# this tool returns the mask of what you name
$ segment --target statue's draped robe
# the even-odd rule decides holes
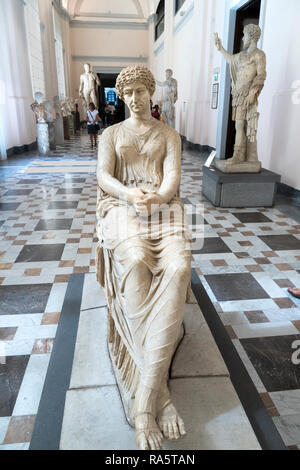
[[[116,365],[120,370],[125,386],[133,397],[139,382],[141,371],[146,372],[145,386],[148,378],[152,387],[159,389],[163,376],[169,367],[170,348],[176,345],[183,319],[185,302],[190,279],[190,234],[184,219],[184,209],[178,195],[158,214],[150,219],[137,216],[133,206],[126,202],[114,198],[98,187],[98,196],[97,211],[98,221],[97,232],[99,240],[97,252],[97,273],[100,284],[105,287],[108,304],[109,326],[109,340],[111,344]],[[156,120],[153,127],[142,135],[137,134],[124,123],[118,124],[106,130],[100,138],[99,147],[99,167],[101,172],[101,160],[103,155],[109,155],[116,160],[114,177],[126,187],[158,191],[163,181],[163,164],[165,157],[174,155],[174,165],[180,172],[180,162],[176,157],[176,151],[181,144],[179,135],[172,129]],[[129,308],[125,293],[128,278],[139,262],[146,265],[152,276],[151,286],[142,303],[134,311]],[[152,357],[150,364],[146,357]]]

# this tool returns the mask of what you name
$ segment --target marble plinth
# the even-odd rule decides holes
[[[63,119],[60,117],[56,119],[55,130],[55,139],[56,145],[62,145],[64,142],[64,130]]]
[[[231,163],[227,162],[229,161],[223,160],[216,160],[215,162],[215,166],[216,168],[224,173],[233,174],[256,174],[261,172],[262,167],[261,162],[257,161],[258,162],[251,162]]]
[[[50,151],[49,132],[48,124],[46,123],[37,123],[37,137],[38,151],[40,155],[48,155]]]
[[[275,203],[275,198],[277,191],[277,187],[281,180],[281,176],[267,170],[263,169],[257,174],[238,174],[225,173],[215,168],[211,168],[203,167],[203,193],[205,197],[217,207],[227,208],[256,207],[272,207]]]
[[[49,140],[50,150],[56,150],[56,138],[55,127],[56,123],[54,122],[49,122],[48,125],[49,136]]]
[[[68,117],[63,117],[64,136],[65,141],[66,140],[70,140],[70,134],[69,121]]]
[[[68,117],[69,123],[69,131],[70,135],[74,135],[75,134],[74,123],[74,119],[73,115],[69,115]]]
[[[185,324],[185,336],[179,347],[172,365],[169,384],[174,402],[186,423],[187,435],[177,442],[164,441],[164,450],[260,450],[259,444],[231,382],[228,371],[198,305],[192,295],[192,303],[186,305]],[[66,399],[60,446],[60,450],[137,450],[134,430],[127,421],[109,355],[107,343],[106,324],[106,309],[103,303],[103,292],[97,285],[94,274],[86,274],[85,279],[81,311],[70,386]],[[189,350],[198,342],[197,351],[191,356],[185,357]],[[99,297],[94,296],[98,287]],[[93,295],[89,299],[89,291]]]

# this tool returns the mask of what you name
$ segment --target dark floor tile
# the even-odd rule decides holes
[[[72,177],[72,175],[69,176],[71,177],[66,178],[65,181],[67,183],[71,181],[73,183],[85,183],[86,179],[87,178],[80,178]]]
[[[41,183],[42,180],[40,179],[24,179],[20,180],[18,184],[27,185],[32,185]]]
[[[193,251],[193,254],[214,254],[227,253],[231,253],[231,251],[221,238],[217,237],[219,238],[206,238],[204,242],[204,246],[201,250],[197,250]]]
[[[11,416],[15,405],[18,394],[29,359],[29,356],[10,356],[6,358],[6,364],[0,364],[0,417],[4,417]]]
[[[270,235],[266,236],[261,236],[259,237],[265,244],[269,246],[271,250],[276,251],[296,250],[300,250],[300,242],[297,238],[292,235]]]
[[[65,245],[63,244],[49,244],[45,245],[28,245],[24,247],[17,258],[15,262],[17,263],[24,262],[28,262],[51,261],[60,261]]]
[[[52,284],[34,284],[32,285],[28,284],[24,285],[0,286],[0,315],[5,315],[35,313],[43,313],[45,310],[52,286]]]
[[[294,354],[293,343],[300,340],[300,335],[292,335],[288,336],[264,338],[241,339],[240,341],[268,392],[272,392],[294,390],[300,389],[300,380],[299,365],[292,364],[292,355]]]
[[[73,222],[73,219],[42,219],[38,224],[35,229],[35,231],[45,231],[66,230],[70,230]]]
[[[66,194],[81,194],[83,189],[84,188],[68,188],[64,189],[60,189],[57,193],[57,195]]]
[[[234,216],[242,223],[270,223],[273,221],[267,217],[263,214],[259,212],[255,212],[253,213],[233,213]]]
[[[0,228],[4,223],[6,221],[0,221]]]
[[[10,190],[4,194],[6,195],[4,196],[25,196],[30,195],[33,190],[34,189],[21,189],[19,190]]]
[[[218,301],[232,301],[256,299],[266,299],[270,297],[251,274],[246,274],[231,274],[209,275],[205,276],[207,281]]]
[[[7,432],[5,438],[3,442],[5,444],[14,444],[19,443],[30,442],[34,427],[36,415],[29,415],[25,416],[13,416],[10,421]]]
[[[0,341],[12,341],[17,331],[17,327],[8,327],[4,328],[0,328]]]
[[[51,202],[48,207],[47,210],[66,209],[76,209],[78,206],[79,201],[53,201],[55,202]]]
[[[19,201],[18,203],[0,203],[0,211],[15,211],[20,205]]]

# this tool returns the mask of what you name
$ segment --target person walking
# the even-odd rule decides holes
[[[95,103],[90,103],[89,105],[89,109],[87,112],[88,132],[90,136],[91,144],[92,149],[94,144],[95,144],[95,148],[97,145],[97,139],[98,133],[100,129],[99,122],[101,121],[99,115],[99,113],[94,104]]]

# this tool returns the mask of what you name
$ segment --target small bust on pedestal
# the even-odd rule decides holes
[[[35,101],[32,103],[31,108],[35,115],[37,127],[37,138],[38,150],[41,155],[48,155],[50,151],[49,136],[49,131],[48,127],[46,111],[44,99],[44,94],[38,91],[35,95]]]
[[[243,38],[244,46],[244,50],[239,53],[231,55],[223,48],[220,38],[215,33],[215,40],[217,49],[221,52],[230,65],[231,76],[232,80],[232,118],[236,123],[236,137],[233,157],[227,160],[219,160],[215,162],[215,167],[225,173],[260,173],[261,169],[261,163],[259,160],[257,150],[257,134],[259,114],[258,111],[258,98],[264,86],[266,78],[266,57],[264,52],[256,47],[261,35],[261,30],[259,26],[254,24],[245,25]]]

